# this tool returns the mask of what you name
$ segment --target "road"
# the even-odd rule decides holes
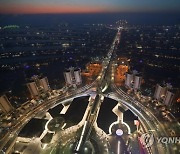
[[[111,88],[113,92],[114,92],[116,96],[112,98],[114,99],[121,102],[136,115],[137,115],[143,125],[146,129],[147,131],[150,130],[156,130],[154,131],[153,132],[155,137],[168,136],[170,135],[166,132],[166,130],[159,120],[154,115],[149,108],[145,107],[142,103],[137,101],[126,93],[121,89],[117,87],[114,83],[114,78],[111,78]],[[169,154],[174,152],[169,148],[170,147],[164,144],[160,144],[162,145],[155,145],[151,147],[152,153],[164,153]],[[114,72],[115,67],[113,65],[112,67],[112,76],[114,76]]]
[[[101,72],[99,76],[96,84],[97,84],[95,88],[96,88],[96,96],[94,100],[93,104],[90,109],[90,111],[87,115],[86,120],[85,120],[81,135],[80,134],[80,138],[76,145],[75,149],[75,153],[76,151],[78,153],[84,145],[87,140],[88,140],[95,122],[96,122],[100,108],[102,101],[103,103],[103,98],[104,98],[102,94],[105,90],[107,86],[107,77],[109,73],[109,71],[111,67],[111,64],[110,66],[113,56],[113,55],[117,48],[117,46],[120,41],[121,32],[119,28],[117,32],[117,33],[109,50],[107,56],[103,61],[102,66],[103,66]]]
[[[89,85],[88,85],[77,90],[78,91],[71,92],[67,94],[58,96],[49,100],[47,100],[38,105],[34,108],[31,110],[30,110],[23,115],[18,119],[17,118],[17,122],[15,125],[11,126],[10,130],[6,133],[2,139],[0,139],[0,151],[1,153],[6,152],[7,154],[9,150],[10,152],[9,144],[10,146],[12,142],[13,144],[13,140],[12,139],[16,138],[23,127],[34,117],[41,112],[47,111],[51,108],[57,105],[62,104],[65,102],[74,98],[83,96],[88,95],[91,93],[87,91],[89,90],[89,89],[93,87],[93,86],[96,82],[95,83],[96,79],[94,82]]]

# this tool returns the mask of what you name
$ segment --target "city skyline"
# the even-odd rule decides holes
[[[0,153],[15,154],[58,154],[62,153],[75,154],[128,154],[132,153],[155,154],[175,154],[180,153],[180,81],[180,48],[179,44],[180,36],[180,0],[89,0],[30,0],[0,0],[0,85]]]
[[[154,0],[150,1],[136,0],[120,0],[122,1],[115,0],[109,1],[105,0],[95,1],[96,0],[88,1],[77,0],[75,1],[71,0],[67,1],[59,0],[54,0],[50,1],[46,0],[31,1],[23,0],[25,1],[19,0],[15,1],[11,0],[7,1],[3,0],[0,3],[0,14],[28,14],[55,13],[106,13],[110,13],[121,12],[125,13],[130,12],[178,12],[179,14],[180,6],[180,2],[177,0],[170,1],[166,0]]]

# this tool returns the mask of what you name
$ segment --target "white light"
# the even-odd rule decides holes
[[[42,148],[43,149],[45,149],[47,146],[47,144],[44,144]]]
[[[112,129],[113,125],[118,124],[119,124],[119,121],[116,121],[112,123],[109,128],[109,134],[112,134]],[[124,124],[127,128],[128,130],[128,134],[131,134],[131,130],[128,124],[124,122],[121,123]],[[121,101],[122,101],[122,100],[121,99]]]
[[[118,141],[118,149],[117,154],[120,154],[120,141]]]
[[[118,136],[122,136],[123,135],[123,131],[121,129],[117,129],[116,132],[117,137]]]

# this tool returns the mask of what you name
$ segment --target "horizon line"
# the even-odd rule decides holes
[[[4,13],[0,12],[0,15],[59,15],[78,14],[76,15],[81,14],[121,14],[125,13],[129,14],[134,13],[140,14],[143,13],[147,14],[151,13],[153,14],[160,13],[164,14],[162,13],[178,14],[180,15],[180,11],[179,10],[177,11],[126,11],[128,12],[122,11],[113,11],[115,12],[110,11],[104,12],[106,11],[102,12],[56,12],[58,13],[54,12],[46,12],[36,13],[38,12],[31,13],[25,12],[27,13]]]

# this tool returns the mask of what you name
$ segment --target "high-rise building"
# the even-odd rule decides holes
[[[10,112],[13,108],[13,107],[6,96],[7,95],[4,95],[0,97],[0,109],[5,113],[6,113]]]
[[[133,73],[126,73],[125,78],[125,85],[127,88],[131,88],[135,90],[135,91],[139,89],[140,89],[140,88],[142,81],[142,76],[139,75],[137,71],[133,71]]]
[[[35,82],[30,82],[32,83],[27,83],[27,86],[29,91],[31,95],[32,98],[33,96],[33,98],[38,96],[39,94],[38,88]]]
[[[72,85],[73,84],[73,80],[72,73],[69,69],[68,71],[64,72],[65,81],[67,85]]]
[[[167,91],[165,96],[164,103],[165,105],[170,106],[172,104],[174,97],[174,93],[173,93],[169,91]]]
[[[27,83],[27,86],[32,98],[38,97],[39,96],[44,93],[45,93],[50,90],[50,88],[47,77],[41,78],[41,79],[37,76],[33,76],[32,79],[33,81],[29,83]]]
[[[43,91],[48,91],[50,88],[47,77],[45,77],[39,80],[39,82],[40,86],[45,90]]]
[[[67,85],[74,85],[72,86],[76,85],[80,85],[82,82],[81,74],[81,70],[79,69],[75,69],[72,67],[70,68],[66,71],[64,73],[65,80]]]
[[[132,88],[133,80],[133,74],[127,73],[126,73],[125,86],[126,86],[130,88]]]
[[[135,90],[140,89],[142,78],[141,76],[137,76],[137,74],[134,78],[134,82],[133,87]]]
[[[76,69],[75,71],[74,69],[74,75],[76,84],[79,85],[82,83],[81,72],[81,70],[80,69]]]
[[[160,100],[162,98],[164,98],[167,91],[167,87],[163,87],[162,85],[158,84],[157,83],[155,91],[154,96],[155,99]]]

